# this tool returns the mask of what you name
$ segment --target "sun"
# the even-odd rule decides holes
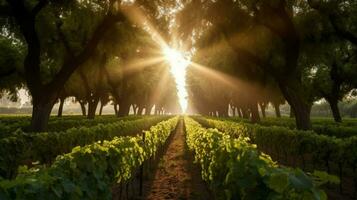
[[[167,61],[170,63],[171,67],[175,69],[176,68],[186,68],[188,64],[188,62],[179,51],[176,50],[168,47],[167,47],[163,49],[163,52]]]
[[[183,112],[187,111],[187,97],[188,95],[186,89],[186,69],[190,63],[189,60],[184,57],[181,52],[168,47],[164,47],[166,48],[163,48],[163,53],[165,57],[165,59],[169,62],[171,71],[175,79],[178,91],[179,102]]]

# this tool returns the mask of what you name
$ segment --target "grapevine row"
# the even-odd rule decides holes
[[[29,170],[27,173],[18,175],[15,180],[4,180],[0,182],[0,197],[5,200],[10,199],[25,199],[29,200],[36,199],[90,199],[111,199],[111,187],[115,184],[124,182],[131,178],[134,170],[138,168],[143,162],[153,156],[159,146],[163,145],[176,125],[179,117],[175,117],[166,121],[161,122],[155,126],[151,127],[149,131],[145,131],[145,142],[140,135],[133,137],[116,137],[110,141],[98,142],[87,146],[74,148],[72,152],[58,157],[50,167],[37,171]]]
[[[357,125],[355,121],[351,120],[350,121],[346,119],[344,122],[340,123],[331,122],[331,120],[325,119],[314,119],[313,121],[312,128],[315,134],[324,135],[333,137],[342,138],[357,136]],[[292,129],[292,130],[296,129],[295,121],[291,120],[292,119],[281,118],[275,119],[277,118],[266,118],[259,122],[259,125],[269,127],[273,126],[277,126]],[[227,118],[226,117],[227,121],[241,122],[250,123],[250,121],[246,119],[238,118]],[[218,119],[216,118],[210,118],[213,119]]]
[[[69,152],[73,147],[86,145],[101,140],[109,140],[116,136],[122,136],[139,132],[167,118],[168,117],[149,117],[143,119],[124,121],[119,121],[107,124],[101,124],[91,127],[85,127],[73,128],[60,132],[48,132],[32,134],[21,134],[11,137],[0,139],[0,175],[4,178],[11,178],[15,176],[19,165],[23,165],[25,164],[30,165],[34,162],[39,161],[40,163],[49,164],[58,155]]]
[[[119,120],[133,120],[142,118],[142,116],[130,116],[119,118],[115,116],[100,116],[95,119],[91,119],[83,118],[83,116],[66,116],[59,118],[56,117],[51,118],[48,124],[47,132],[53,132],[64,131],[70,128],[84,126],[89,127],[97,125],[101,123],[111,123],[116,122]],[[15,136],[24,132],[26,132],[30,125],[30,118],[24,117],[14,118],[16,117],[10,117],[6,118],[2,117],[0,124],[0,138],[4,138],[10,136]]]
[[[240,122],[241,123],[233,122],[226,120],[214,120],[199,117],[195,119],[205,126],[216,128],[227,133],[232,137],[249,137],[252,143],[256,144],[262,151],[270,154],[274,154],[277,160],[282,160],[286,161],[290,158],[297,160],[301,160],[301,168],[306,169],[308,164],[312,163],[314,169],[320,166],[329,173],[333,173],[339,175],[341,180],[343,180],[342,177],[346,174],[354,180],[355,189],[357,190],[357,155],[357,136],[342,139],[328,136],[315,134],[311,131],[303,131],[293,130],[283,127],[271,126],[273,127],[267,127]],[[342,192],[344,182],[341,181],[340,190]]]
[[[315,171],[313,175],[313,179],[305,174],[302,170],[283,167],[279,167],[273,162],[269,156],[259,152],[254,144],[249,143],[247,138],[242,137],[238,138],[231,138],[229,134],[221,132],[216,129],[205,129],[200,124],[189,118],[185,118],[186,129],[187,133],[187,143],[189,148],[195,152],[195,159],[201,166],[203,179],[210,184],[217,199],[327,199],[326,194],[318,187],[329,181],[338,182],[335,177],[329,176],[327,173]]]

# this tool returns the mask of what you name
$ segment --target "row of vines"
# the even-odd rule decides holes
[[[201,166],[203,179],[208,182],[214,193],[217,199],[327,199],[326,193],[320,187],[326,183],[338,183],[338,178],[329,175],[325,172],[317,171],[307,174],[302,171],[303,170],[279,166],[267,155],[259,151],[255,144],[250,143],[248,137],[240,137],[236,138],[225,132],[221,132],[216,129],[208,129],[204,128],[197,122],[190,118],[185,119],[187,135],[187,143],[190,149],[194,151],[196,161]]]
[[[10,155],[11,145],[7,145],[8,149],[3,149],[3,151],[9,150],[1,154],[1,161],[4,172],[13,171],[19,166],[7,166],[3,160],[11,158],[23,161],[27,159],[34,161],[39,161],[45,165],[37,165],[31,168],[25,167],[20,167],[15,177],[6,177],[0,178],[0,199],[111,199],[111,187],[132,178],[134,171],[146,160],[152,157],[160,146],[164,143],[177,123],[178,117],[171,118],[167,117],[148,117],[141,119],[114,122],[103,125],[103,124],[88,128],[87,127],[73,128],[63,132],[53,133],[39,133],[21,137],[3,138],[2,142],[9,140],[24,140],[19,143],[26,143],[23,148],[24,152],[14,155]],[[138,133],[146,129],[150,129],[144,133],[145,137]],[[26,157],[17,157],[22,154]]]

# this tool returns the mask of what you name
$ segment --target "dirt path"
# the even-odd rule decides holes
[[[152,200],[171,199],[209,200],[211,197],[206,185],[201,178],[199,167],[193,164],[193,158],[186,145],[183,121],[181,119],[175,132],[166,152],[160,162],[153,180],[149,185],[145,185],[144,187],[146,191],[144,199]]]

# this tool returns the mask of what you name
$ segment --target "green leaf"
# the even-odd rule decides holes
[[[312,181],[305,173],[300,170],[296,170],[294,174],[289,175],[289,182],[292,184],[293,188],[300,190],[307,190],[313,187]]]
[[[314,188],[311,189],[313,190],[311,190],[313,194],[315,199],[318,200],[327,200],[327,196],[325,192],[321,190],[318,190]]]
[[[62,184],[65,192],[67,193],[71,193],[75,191],[76,190],[76,186],[71,182],[68,180],[64,180]]]
[[[338,184],[340,183],[340,179],[337,176],[331,175],[324,171],[321,171],[315,170],[313,174],[311,175],[314,176],[316,178],[317,178],[318,185],[322,185],[328,183],[328,182],[332,184]]]
[[[288,176],[286,173],[275,173],[271,175],[268,182],[268,187],[274,190],[279,193],[282,193],[288,186],[289,185]]]

